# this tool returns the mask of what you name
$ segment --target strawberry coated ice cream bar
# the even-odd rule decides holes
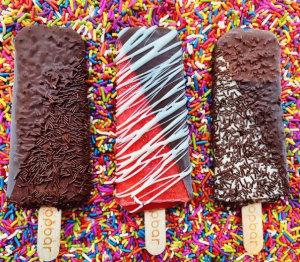
[[[186,119],[187,113],[185,90],[185,85],[181,45],[175,30],[153,27],[148,27],[124,29],[119,35],[117,61],[117,147],[117,167],[116,171],[117,177],[117,201],[122,207],[131,212],[170,208],[192,199],[191,174],[191,169],[189,153],[189,132]]]

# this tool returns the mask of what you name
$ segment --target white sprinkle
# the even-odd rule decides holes
[[[0,20],[2,25],[2,31],[3,29],[2,35],[5,35],[6,33],[6,25],[5,24],[2,16],[0,16]]]
[[[276,17],[270,27],[270,28],[274,28],[273,27],[277,21],[279,19]]]
[[[64,254],[64,256],[69,257],[75,257],[75,255],[73,254]]]
[[[200,243],[207,245],[209,245],[209,242],[203,240],[199,240]]]
[[[86,254],[82,253],[82,255],[84,258],[90,262],[92,262],[92,261]]]
[[[97,133],[99,134],[111,136],[112,134],[112,136],[116,136],[116,134],[114,132],[110,131],[109,132],[96,130]]]
[[[218,27],[221,29],[225,29],[226,28],[225,23],[224,21],[219,21],[218,23]]]
[[[109,237],[109,238],[112,242],[117,243],[118,242],[114,237],[110,236]]]
[[[262,23],[261,25],[265,25],[271,17],[272,15],[273,14],[269,14]],[[267,9],[266,11],[268,11]]]
[[[108,181],[105,181],[102,183],[107,184],[113,184],[116,178],[115,176],[112,180]]]
[[[0,240],[6,239],[8,237],[7,233],[5,233],[0,236]]]
[[[189,43],[187,43],[187,50],[190,55],[193,53],[193,46]]]
[[[90,6],[89,16],[92,17],[94,17],[95,13],[94,14],[95,10],[95,8],[92,4],[92,6]]]
[[[190,34],[192,35],[189,35],[185,38],[189,39],[194,38],[199,38],[203,39],[205,37],[201,34]]]
[[[266,230],[271,234],[272,238],[276,233],[275,229],[274,231],[273,231],[269,229]]]
[[[193,98],[189,99],[189,102],[193,102],[195,99],[195,97],[191,97]]]
[[[188,225],[186,224],[184,224],[185,228],[183,230],[184,233],[186,233],[188,228]]]
[[[202,78],[198,73],[197,71],[194,71],[194,73],[197,77],[198,78],[202,79]]]
[[[102,23],[101,23],[97,26],[96,30],[100,30],[101,26],[102,28]]]
[[[6,238],[9,239],[7,240],[11,239],[17,235],[17,234],[23,232],[21,230],[17,230]]]
[[[195,63],[196,66],[200,69],[206,68],[205,67],[205,65],[201,63],[197,60]]]
[[[240,257],[236,258],[236,261],[242,260],[245,256],[245,254],[241,255]]]
[[[211,28],[212,24],[209,24],[202,32],[203,34]]]
[[[188,78],[187,85],[188,86],[190,86],[191,82],[191,77],[189,75],[188,77],[187,80]],[[191,100],[192,99],[188,100],[191,101]],[[192,98],[194,98],[193,96]]]
[[[298,81],[296,80],[294,80],[294,82],[297,86],[298,87],[300,88],[300,85]]]

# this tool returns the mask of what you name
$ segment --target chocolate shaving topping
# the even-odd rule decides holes
[[[91,184],[89,165],[90,160],[89,119],[86,78],[85,44],[78,34],[70,29],[54,27],[50,28],[43,26],[34,26],[23,29],[16,38],[16,65],[12,120],[11,154],[10,159],[9,182],[7,194],[9,202],[28,207],[38,207],[46,205],[62,208],[71,207],[79,204],[90,194]]]
[[[244,204],[256,202],[270,202],[275,201],[281,196],[289,195],[289,187],[286,157],[286,149],[280,97],[281,93],[280,78],[280,46],[275,36],[268,32],[260,30],[253,30],[245,31],[239,28],[235,28],[218,40],[215,50],[214,68],[213,101],[212,113],[213,119],[212,129],[213,137],[215,176],[215,193],[218,200],[225,202]]]

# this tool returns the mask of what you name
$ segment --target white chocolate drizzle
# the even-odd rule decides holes
[[[151,171],[141,180],[133,186],[122,192],[116,192],[116,198],[124,198],[130,196],[140,206],[136,209],[130,212],[134,212],[143,206],[148,204],[166,191],[179,181],[190,174],[191,170],[190,164],[183,172],[173,174],[168,170],[187,154],[189,146],[189,131],[186,122],[187,110],[176,113],[181,108],[185,106],[186,102],[182,95],[185,81],[180,73],[183,69],[182,58],[182,53],[180,49],[165,61],[144,73],[137,74],[136,71],[150,61],[164,53],[182,44],[179,41],[174,44],[169,44],[170,41],[176,37],[177,31],[171,31],[151,43],[147,43],[157,26],[149,28],[142,27],[134,33],[123,45],[118,52],[116,57],[117,65],[124,64],[117,74],[117,91],[126,86],[127,90],[123,94],[118,94],[116,115],[117,117],[130,108],[138,106],[138,109],[134,111],[126,121],[117,124],[117,176],[116,183],[121,183],[131,179],[147,166],[154,159],[159,159],[159,164],[151,168]],[[138,150],[130,154],[125,152],[136,143],[141,143],[140,137],[159,125],[163,129],[158,133]],[[150,119],[140,130],[131,130],[134,126],[144,119]],[[171,97],[174,97],[164,108],[156,109],[158,104]],[[165,153],[161,152],[173,141],[178,141],[177,146],[169,150]],[[166,87],[167,84],[171,88],[163,97],[158,96],[159,91]],[[156,183],[161,183],[155,190],[149,191],[149,187]],[[156,192],[154,196],[146,200],[142,199],[154,191]],[[143,56],[134,62],[131,60],[143,52]],[[135,49],[142,41],[146,41],[144,47]],[[154,157],[150,160],[148,156],[155,152]],[[132,73],[136,73],[134,77],[130,77]],[[165,123],[163,128],[160,123]]]

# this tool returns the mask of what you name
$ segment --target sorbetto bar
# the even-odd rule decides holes
[[[187,114],[182,56],[181,43],[178,39],[176,31],[154,26],[147,29],[146,27],[125,29],[119,34],[117,62],[117,143],[117,152],[116,156],[117,164],[116,172],[117,176],[117,201],[122,207],[131,212],[143,211],[157,209],[162,209],[175,206],[192,198],[191,175],[191,168],[189,154],[189,133],[186,120]]]

